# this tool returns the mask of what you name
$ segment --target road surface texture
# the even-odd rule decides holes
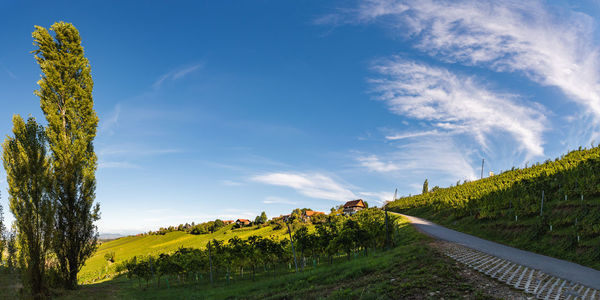
[[[406,215],[401,215],[406,218],[420,231],[437,239],[464,246],[446,252],[447,255],[475,269],[523,290],[536,295],[539,299],[600,299],[600,271],[574,263],[518,249],[493,242],[453,230],[444,227],[423,219]]]

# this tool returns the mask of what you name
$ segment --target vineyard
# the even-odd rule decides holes
[[[315,225],[314,231],[303,225],[292,234],[292,240],[286,238],[264,237],[254,235],[244,239],[236,236],[226,241],[212,240],[205,249],[191,248],[180,248],[172,253],[164,253],[154,256],[136,256],[118,265],[117,271],[126,273],[128,277],[137,279],[141,285],[155,282],[158,287],[162,285],[167,287],[175,283],[186,283],[192,281],[223,281],[228,282],[250,276],[253,280],[258,273],[275,276],[323,264],[333,264],[334,258],[343,257],[348,260],[357,255],[368,255],[370,250],[381,249],[393,243],[394,236],[398,236],[395,216],[389,216],[387,235],[385,213],[377,208],[363,210],[352,216],[332,215],[323,223]]]
[[[491,297],[480,287],[481,281],[472,281],[453,261],[430,246],[431,240],[415,230],[405,218],[394,219],[391,235],[395,245],[389,248],[369,248],[368,254],[359,246],[348,255],[341,250],[333,256],[333,264],[325,254],[318,254],[314,264],[310,252],[305,252],[306,260],[303,268],[301,250],[296,247],[303,243],[294,239],[299,268],[296,273],[292,253],[285,254],[286,258],[264,266],[264,261],[256,262],[256,272],[253,276],[251,265],[244,264],[244,278],[236,262],[230,261],[228,281],[227,276],[227,264],[219,264],[216,247],[211,247],[211,255],[215,255],[213,263],[213,283],[210,282],[210,259],[207,268],[194,272],[191,263],[182,262],[187,258],[202,263],[205,251],[192,250],[172,251],[158,264],[159,255],[153,255],[151,264],[148,256],[138,257],[135,263],[130,265],[132,272],[129,277],[125,274],[99,283],[82,285],[80,289],[57,295],[56,299],[259,299],[394,299],[400,297],[410,299],[438,298],[453,299],[459,298],[480,299]],[[145,279],[133,274],[151,274],[153,269],[155,274],[146,283]],[[313,238],[319,235],[314,226],[307,231]],[[333,217],[343,225],[345,219]],[[283,250],[291,251],[289,242]],[[189,273],[179,268],[187,265]],[[157,268],[163,268],[164,273],[158,274]],[[145,263],[150,272],[143,271]],[[227,242],[218,246],[230,247]],[[140,269],[134,272],[137,265]],[[3,278],[0,272],[0,283]],[[299,233],[298,238],[305,233]]]
[[[397,199],[386,206],[391,210],[421,216],[450,227],[473,234],[528,250],[577,262],[591,267],[600,268],[600,147],[589,149],[581,149],[573,151],[553,161],[549,160],[522,169],[514,168],[498,175],[445,188],[441,188],[424,194]]]
[[[208,242],[215,239],[221,241],[226,241],[234,237],[238,237],[244,239],[252,235],[264,237],[273,237],[279,239],[285,237],[286,231],[282,228],[280,229],[276,226],[256,226],[240,229],[234,229],[232,225],[227,225],[214,232],[209,234],[197,235],[190,234],[180,231],[169,232],[163,235],[146,235],[125,237],[107,242],[101,244],[98,249],[91,258],[87,260],[85,265],[79,273],[79,283],[92,283],[110,279],[117,274],[116,267],[124,261],[130,259],[135,256],[157,256],[162,253],[168,253],[176,251],[179,247],[192,248],[205,248]],[[104,256],[114,254],[113,261],[107,260]]]

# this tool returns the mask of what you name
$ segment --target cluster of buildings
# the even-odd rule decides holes
[[[352,215],[361,210],[367,207],[365,203],[362,199],[359,199],[346,202],[343,207],[343,214],[348,215]],[[300,219],[305,222],[309,221],[316,216],[321,215],[325,215],[325,213],[318,211],[307,210],[302,212]],[[234,222],[240,226],[247,226],[251,224],[251,221],[247,219],[238,219]],[[281,220],[287,222],[291,218],[292,214],[288,214],[286,215],[281,215],[278,217],[274,217],[270,220]],[[232,219],[223,221],[226,225],[234,223]]]

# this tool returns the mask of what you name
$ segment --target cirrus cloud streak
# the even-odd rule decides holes
[[[451,134],[461,133],[473,136],[483,148],[487,148],[487,135],[494,135],[499,131],[508,133],[519,143],[519,148],[531,156],[540,156],[544,153],[542,136],[547,124],[543,106],[536,103],[527,104],[514,95],[496,93],[477,81],[474,77],[453,73],[446,69],[418,63],[397,57],[379,62],[373,67],[382,77],[371,80],[379,99],[385,102],[393,113],[428,122],[432,126]],[[387,137],[392,140],[423,135],[439,135],[437,129],[420,134],[411,134]]]
[[[258,175],[251,178],[250,180],[271,185],[288,187],[292,188],[301,194],[312,198],[325,199],[339,201],[347,201],[357,198],[356,194],[342,184],[336,181],[330,177],[322,174],[316,173],[309,174],[301,173],[290,173],[281,172],[277,173],[270,173],[262,175]]]

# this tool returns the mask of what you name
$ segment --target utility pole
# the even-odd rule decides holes
[[[385,219],[386,237],[386,248],[389,249],[390,245],[390,238],[388,222],[388,216],[387,205],[384,206],[385,212]],[[396,200],[397,192],[397,188],[396,188],[394,193],[394,197],[392,201],[394,201]]]
[[[481,179],[483,179],[483,175],[484,165],[484,159],[482,159],[482,163],[481,174]]]
[[[290,238],[292,248],[294,257],[295,266],[296,274],[298,271],[298,266],[296,256],[294,245],[291,233],[291,229],[290,228],[289,223],[286,222],[287,228],[288,226],[288,231]]]
[[[211,247],[211,243],[209,240],[208,244],[209,256],[210,272],[210,278],[211,286],[213,283],[213,279],[212,264]]]

